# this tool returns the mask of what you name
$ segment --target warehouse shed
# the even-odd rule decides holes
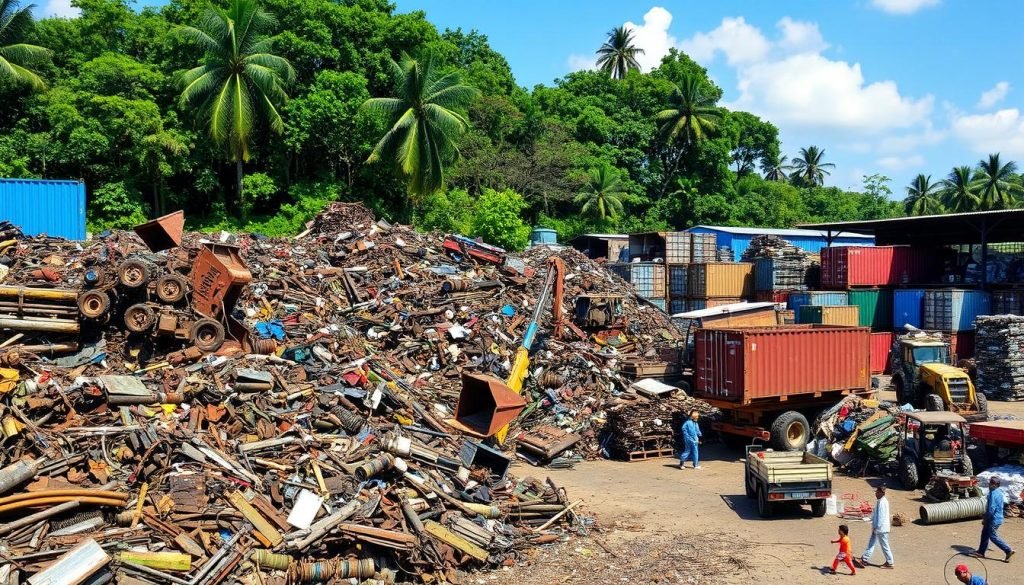
[[[718,249],[727,248],[732,252],[732,261],[739,261],[753,239],[761,235],[775,235],[810,253],[818,253],[827,246],[874,246],[874,236],[848,232],[832,233],[830,238],[829,232],[821,230],[759,228],[698,225],[685,231],[700,234],[716,234]]]
[[[610,263],[625,260],[627,258],[620,258],[623,249],[628,248],[629,236],[625,234],[582,234],[570,240],[569,244],[574,248],[582,252],[592,259],[606,258]]]

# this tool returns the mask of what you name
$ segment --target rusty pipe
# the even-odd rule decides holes
[[[102,490],[98,490],[79,488],[72,489],[57,489],[38,492],[29,492],[0,498],[0,505],[28,499],[33,499],[45,497],[70,496],[88,496],[127,500],[128,494],[121,492]]]
[[[0,506],[0,513],[27,508],[74,502],[81,504],[90,504],[115,507],[124,506],[126,500],[86,497],[81,497],[61,496],[63,497],[42,498],[34,500],[26,500]]]
[[[4,317],[0,317],[0,328],[21,331],[29,331],[59,333],[75,334],[79,333],[79,324],[75,321],[55,319],[37,319]]]

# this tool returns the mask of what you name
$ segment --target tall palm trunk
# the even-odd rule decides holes
[[[243,223],[247,222],[248,217],[243,195],[243,173],[244,173],[242,160],[240,158],[236,160],[236,192],[238,204],[239,205],[240,217]]]

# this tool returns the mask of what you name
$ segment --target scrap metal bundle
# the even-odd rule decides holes
[[[771,259],[758,264],[757,270],[771,270],[771,276],[758,280],[772,283],[772,289],[785,290],[804,289],[817,286],[817,277],[820,273],[820,261],[816,255],[811,254],[776,235],[760,235],[753,238],[749,246],[743,253],[742,262],[754,262],[759,258]]]
[[[977,388],[991,399],[1004,400],[1024,400],[1024,317],[1011,315],[996,315],[994,316],[979,316],[976,321],[975,362],[977,373]]]
[[[692,410],[697,410],[705,417],[704,422],[716,420],[722,415],[718,409],[701,400],[680,394],[662,398],[646,398],[638,395],[633,401],[621,403],[608,409],[608,417],[605,429],[607,434],[606,443],[608,452],[614,457],[627,460],[637,460],[669,456],[681,446],[680,429]]]
[[[677,338],[667,317],[624,294],[625,327],[593,337],[549,338],[550,324],[543,321],[521,403],[527,405],[523,416],[471,393],[480,408],[468,416],[514,419],[508,442],[496,446],[467,431],[456,413],[464,376],[504,379],[543,285],[547,249],[491,264],[463,248],[445,251],[443,238],[377,220],[361,205],[334,204],[295,239],[269,239],[246,234],[223,234],[211,243],[198,234],[181,234],[165,249],[167,226],[137,235],[119,232],[83,245],[42,238],[20,239],[5,247],[5,286],[67,290],[78,295],[75,342],[62,344],[61,334],[12,328],[0,346],[0,426],[5,448],[0,454],[0,583],[98,583],[112,573],[121,583],[311,583],[357,578],[366,583],[453,581],[456,571],[511,563],[523,549],[553,540],[578,520],[565,493],[549,482],[513,478],[507,471],[519,435],[537,449],[536,436],[552,437],[588,456],[595,456],[604,400],[629,386],[617,369],[627,359],[654,359]],[[567,295],[626,292],[623,282],[574,250],[564,251]],[[221,343],[212,348],[209,336],[183,333],[200,316],[222,327]],[[102,291],[109,302],[94,318],[84,314],[103,305],[81,302],[83,294]],[[15,292],[15,303],[27,308],[34,293]],[[174,275],[183,297],[159,283]],[[557,431],[578,433],[583,443],[571,442]]]
[[[880,466],[894,460],[898,444],[898,437],[903,420],[897,404],[864,399],[857,396],[848,396],[820,415],[814,424],[818,455],[828,457],[848,470],[861,473],[870,465]]]

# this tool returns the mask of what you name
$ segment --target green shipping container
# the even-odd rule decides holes
[[[870,327],[876,330],[891,330],[893,321],[893,290],[871,289],[848,291],[848,299],[849,305],[856,305],[859,309],[859,325],[863,327]]]

